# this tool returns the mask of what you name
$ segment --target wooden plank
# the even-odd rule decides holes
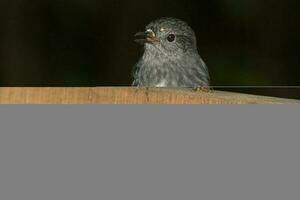
[[[0,104],[296,104],[300,103],[299,100],[286,99],[270,97],[250,95],[237,93],[217,91],[210,93],[200,91],[198,92],[187,89],[148,88],[150,89],[143,88],[121,87],[90,87],[92,88],[85,87],[68,87],[48,88],[42,87],[44,88],[0,88]]]

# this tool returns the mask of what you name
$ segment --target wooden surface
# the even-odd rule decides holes
[[[73,88],[69,87],[67,88],[0,88],[0,104],[296,104],[300,103],[300,101],[296,100],[259,96],[236,93],[218,91],[214,91],[211,93],[199,91],[198,92],[187,89],[167,89],[153,88],[147,89],[143,88],[121,87],[94,87],[90,88],[86,87],[80,88]]]

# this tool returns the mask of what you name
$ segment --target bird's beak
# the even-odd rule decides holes
[[[153,31],[149,29],[150,30],[148,30],[144,32],[139,32],[134,35],[136,39],[134,41],[140,44],[151,43],[149,44],[159,43],[160,41],[156,36],[154,32]]]

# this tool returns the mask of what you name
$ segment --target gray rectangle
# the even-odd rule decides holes
[[[300,199],[300,176],[299,169],[300,141],[299,128],[300,106],[295,106],[0,106],[0,200],[77,199],[130,200],[163,200],[167,199],[194,200],[203,199],[207,200],[276,199]]]

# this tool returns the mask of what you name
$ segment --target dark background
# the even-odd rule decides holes
[[[131,69],[141,54],[141,47],[133,42],[133,36],[135,32],[143,30],[145,25],[154,19],[167,16],[180,18],[188,22],[195,31],[198,39],[198,48],[201,55],[207,64],[211,75],[212,85],[217,86],[300,86],[300,65],[299,37],[300,3],[296,1],[246,0],[242,1],[238,0],[153,0],[149,1],[133,0],[119,1],[111,0],[5,0],[0,2],[0,86],[127,86],[131,84]],[[238,91],[284,97],[300,98],[300,89],[235,89]]]

